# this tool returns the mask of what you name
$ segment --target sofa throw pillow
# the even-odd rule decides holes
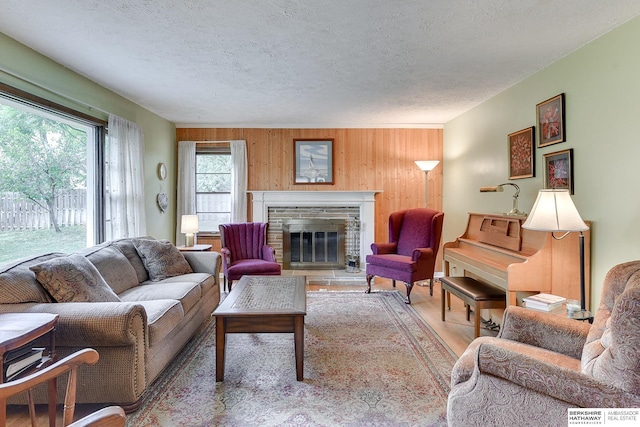
[[[93,264],[82,255],[74,254],[68,256],[56,258],[29,267],[35,274],[38,281],[48,292],[55,301],[60,302],[120,302],[119,298],[110,288]]]
[[[133,243],[152,281],[159,281],[163,279],[193,272],[191,267],[182,254],[172,243],[165,241],[142,239],[133,239]]]

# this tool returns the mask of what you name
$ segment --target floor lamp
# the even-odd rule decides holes
[[[530,230],[550,232],[553,238],[557,240],[561,240],[572,232],[580,232],[579,238],[580,260],[580,297],[581,311],[577,311],[569,313],[569,317],[583,320],[592,318],[591,313],[586,308],[585,274],[584,251],[584,237],[583,232],[589,229],[580,216],[570,196],[569,190],[563,189],[540,190],[531,212],[522,227]],[[554,234],[564,232],[564,234],[558,237]]]
[[[429,184],[428,180],[428,176],[429,172],[435,168],[439,164],[439,160],[416,160],[415,163],[421,170],[425,172],[426,181],[425,184],[425,205],[428,209],[428,186]],[[420,286],[425,286],[426,281],[416,282]]]
[[[429,172],[435,168],[439,164],[439,160],[416,160],[415,163],[421,170],[425,172],[426,177],[425,194],[425,202],[427,208],[428,206],[428,176]]]

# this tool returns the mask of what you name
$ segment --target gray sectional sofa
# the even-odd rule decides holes
[[[221,258],[217,252],[180,252],[170,243],[148,238],[118,240],[91,247],[70,255],[56,253],[36,256],[0,267],[0,313],[19,312],[43,312],[59,314],[56,336],[57,356],[63,357],[79,349],[90,347],[96,349],[100,356],[98,363],[78,370],[77,403],[115,403],[130,411],[137,407],[145,391],[209,317],[220,300],[219,277]],[[46,393],[42,390],[35,396],[38,402],[46,403]]]

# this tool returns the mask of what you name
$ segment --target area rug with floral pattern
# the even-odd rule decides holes
[[[127,426],[437,426],[446,425],[446,406],[451,370],[456,357],[397,291],[380,291],[366,294],[361,291],[341,292],[307,292],[307,314],[305,320],[304,381],[296,381],[293,334],[227,334],[225,382],[215,382],[215,322],[211,321],[195,336],[153,385],[137,411],[128,416]]]

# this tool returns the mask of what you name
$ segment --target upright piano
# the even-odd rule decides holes
[[[522,297],[535,293],[550,293],[573,299],[580,299],[579,278],[579,250],[578,233],[571,233],[558,241],[550,233],[523,229],[522,225],[526,220],[526,216],[512,216],[496,214],[469,213],[467,227],[463,234],[454,241],[445,243],[443,247],[444,276],[467,276],[506,291],[508,305],[520,305]],[[590,233],[588,229],[585,233],[585,280],[587,290],[586,297],[588,307],[590,276]]]

